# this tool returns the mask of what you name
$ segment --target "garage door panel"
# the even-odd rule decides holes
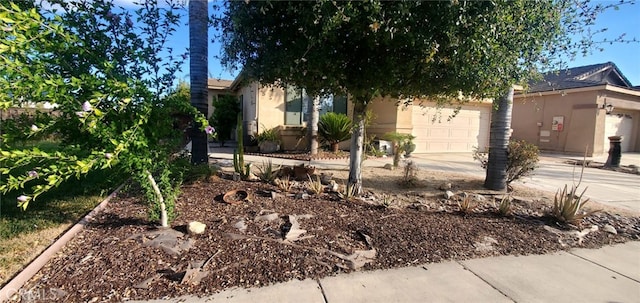
[[[440,114],[436,114],[434,108],[426,109],[415,107],[413,117],[413,130],[412,134],[417,138],[413,141],[416,145],[416,152],[471,152],[474,146],[478,146],[485,149],[489,144],[490,107],[463,107],[458,114],[458,115],[450,119],[447,118],[453,113],[453,109],[442,109]]]
[[[620,113],[614,113],[612,114],[607,114],[605,118],[604,150],[606,153],[610,147],[610,143],[608,139],[609,136],[622,136],[621,152],[625,152],[632,151],[632,146],[631,148],[633,129],[633,123],[632,116]]]

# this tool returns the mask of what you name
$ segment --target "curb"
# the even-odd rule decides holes
[[[76,223],[37,257],[31,262],[20,272],[9,281],[0,291],[0,302],[4,302],[10,300],[13,295],[17,293],[19,289],[39,271],[53,256],[63,248],[66,243],[70,240],[90,222],[94,217],[94,216],[107,207],[108,203],[125,185],[124,183],[118,187],[97,206],[90,212]]]

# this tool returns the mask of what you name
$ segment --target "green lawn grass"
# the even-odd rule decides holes
[[[17,206],[17,197],[23,193],[22,189],[0,195],[0,250],[0,286],[4,285],[12,276],[18,272],[70,226],[76,222],[90,211],[121,183],[128,178],[114,169],[93,171],[79,179],[73,178],[65,182],[60,186],[39,196],[36,200],[32,201],[25,212]],[[59,143],[52,140],[44,140],[37,142],[25,142],[15,147],[21,149],[28,149],[36,147],[43,151],[50,152],[58,150]],[[30,168],[24,167],[25,172]]]
[[[120,176],[113,170],[99,170],[90,173],[78,179],[73,178],[65,182],[61,186],[41,195],[34,201],[30,203],[26,212],[17,206],[17,197],[23,193],[20,189],[0,196],[0,240],[13,238],[25,233],[30,233],[65,223],[74,222],[92,209],[112,190],[125,180],[124,176]],[[37,147],[44,151],[55,151],[58,147],[58,143],[54,141],[41,141],[24,144],[18,148],[26,148]]]

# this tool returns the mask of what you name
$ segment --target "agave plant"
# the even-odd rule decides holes
[[[584,212],[582,209],[589,199],[582,200],[586,187],[578,197],[577,192],[578,186],[572,186],[571,189],[567,190],[567,185],[565,185],[562,191],[558,190],[554,198],[554,205],[552,211],[552,215],[559,221],[574,224],[580,224],[583,218],[598,211]]]
[[[347,115],[330,112],[321,116],[318,125],[318,133],[321,139],[329,144],[333,152],[338,152],[338,144],[343,141],[350,139],[352,131],[352,123],[350,118]]]

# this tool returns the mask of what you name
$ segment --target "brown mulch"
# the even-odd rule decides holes
[[[256,182],[236,182],[215,177],[210,180],[184,186],[176,206],[178,215],[172,223],[174,234],[181,235],[179,252],[163,246],[154,246],[151,240],[156,229],[146,219],[146,207],[138,198],[125,194],[113,200],[107,210],[81,232],[23,288],[36,292],[45,289],[49,295],[45,301],[75,302],[96,301],[120,301],[130,299],[152,299],[190,294],[202,296],[233,286],[257,287],[293,279],[318,278],[352,271],[363,264],[361,271],[416,265],[424,263],[502,255],[542,254],[574,247],[595,247],[640,238],[640,219],[601,212],[589,218],[583,229],[597,224],[601,229],[588,234],[580,244],[572,237],[549,231],[549,227],[565,230],[544,215],[547,206],[515,201],[513,217],[497,216],[491,203],[482,203],[472,212],[466,215],[459,212],[457,202],[413,191],[405,195],[402,206],[385,204],[386,193],[368,189],[363,199],[346,201],[329,192],[318,195],[306,195],[301,183],[289,193],[280,192],[272,185]],[[222,202],[221,195],[235,189],[245,190],[250,195],[244,203],[233,205]],[[187,235],[185,225],[194,220],[207,224],[204,235]],[[290,215],[296,216],[299,228],[307,232],[290,240],[284,240],[295,228]],[[602,231],[605,224],[612,224],[619,232],[615,235]],[[353,256],[370,254],[373,250],[374,258],[359,258],[354,262]]]

